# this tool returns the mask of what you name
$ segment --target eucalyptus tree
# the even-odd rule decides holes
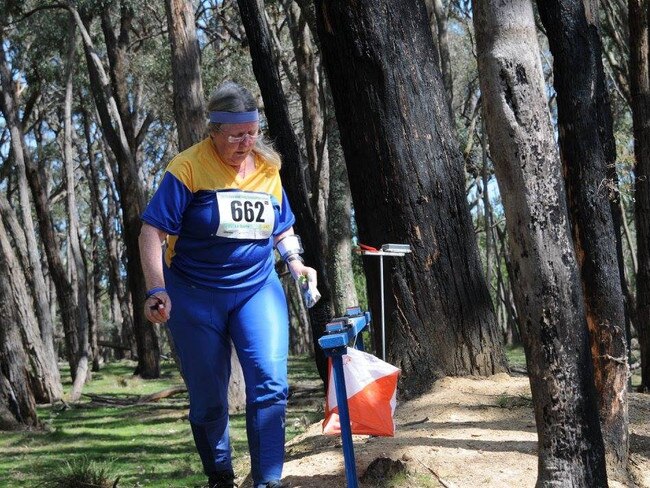
[[[320,276],[319,289],[323,298],[309,310],[312,333],[315,340],[324,334],[326,325],[333,315],[333,310],[325,263],[325,254],[322,242],[319,238],[318,226],[309,202],[308,191],[302,172],[304,165],[297,136],[292,126],[286,98],[283,89],[277,64],[274,59],[269,29],[264,10],[264,3],[259,0],[237,0],[249,44],[253,69],[264,101],[264,108],[271,136],[283,160],[281,172],[284,187],[291,202],[293,211],[296,215],[296,230],[301,236],[305,250],[304,256],[307,263],[315,267]],[[321,349],[315,344],[315,357],[321,379],[326,382],[327,374],[326,359]]]
[[[73,6],[67,6],[74,17],[82,38],[92,94],[105,138],[117,162],[117,185],[122,213],[124,237],[127,260],[127,278],[133,306],[133,320],[138,359],[137,373],[144,378],[157,378],[160,373],[159,343],[155,329],[147,323],[140,303],[146,292],[144,278],[141,272],[138,238],[141,224],[140,216],[144,208],[145,198],[141,171],[142,143],[153,120],[153,115],[143,103],[140,92],[144,80],[130,71],[130,57],[134,48],[138,46],[137,42],[131,43],[131,37],[143,24],[136,25],[134,5],[126,1],[120,3],[117,18],[111,5],[93,10],[84,10],[83,15]],[[103,64],[89,31],[94,17],[99,17],[108,60],[108,70]],[[117,27],[113,24],[115,17],[119,23]]]
[[[74,86],[73,81],[77,58],[76,53],[76,30],[73,16],[68,13],[68,26],[67,30],[68,38],[66,45],[64,81],[65,90],[63,110],[63,162],[66,196],[68,254],[69,258],[67,269],[77,315],[76,327],[74,333],[77,338],[78,349],[73,352],[77,357],[76,369],[72,372],[74,381],[70,396],[74,400],[79,398],[82,387],[88,377],[91,360],[90,340],[91,318],[95,316],[89,312],[89,308],[87,274],[85,262],[82,251],[76,184],[73,156],[73,143],[72,139],[73,125],[72,115]]]
[[[394,242],[410,243],[413,254],[390,263],[387,282],[387,344],[388,358],[403,370],[402,390],[407,396],[423,392],[442,375],[491,374],[507,369],[487,286],[482,274],[474,231],[465,193],[463,162],[452,125],[440,72],[434,58],[434,48],[424,3],[417,1],[342,1],[318,0],[316,4],[318,31],[328,77],[331,86],[351,187],[360,241],[372,245]],[[379,297],[379,281],[369,279],[369,295]],[[376,268],[376,261],[366,265],[366,276]],[[376,300],[372,311],[379,317]]]
[[[554,87],[557,94],[558,126],[560,151],[565,179],[571,229],[583,287],[587,324],[589,329],[596,388],[598,392],[600,418],[610,474],[625,472],[628,454],[628,418],[626,397],[628,370],[625,331],[625,314],[616,238],[621,228],[615,228],[610,203],[610,195],[617,192],[617,180],[610,178],[609,168],[615,164],[615,151],[610,107],[604,79],[601,44],[597,24],[597,5],[579,0],[538,0],[538,8],[545,28],[553,58]]]
[[[20,307],[26,303],[16,303],[17,295],[12,291],[11,273],[3,272],[0,276],[0,423],[0,430],[4,430],[34,426],[38,425],[35,399],[30,380],[30,359],[22,343],[20,330],[21,326]],[[16,271],[16,262],[12,263],[8,255],[4,252],[0,252],[0,265],[5,270]],[[0,237],[6,237],[4,226],[0,218]]]
[[[104,246],[103,261],[93,260],[93,277],[94,281],[105,280],[108,294],[110,324],[114,324],[114,334],[110,343],[117,351],[117,357],[124,358],[124,351],[135,351],[135,344],[130,303],[130,295],[124,285],[122,265],[124,251],[118,236],[115,223],[119,221],[118,210],[119,198],[115,189],[115,180],[97,123],[89,110],[85,101],[86,90],[80,88],[77,98],[79,102],[77,110],[85,147],[79,150],[85,162],[84,170],[88,187],[91,211],[95,225],[99,228],[99,242]],[[101,291],[96,287],[95,304],[101,305],[99,298]]]
[[[47,299],[47,290],[39,253],[40,246],[37,240],[32,213],[32,205],[27,175],[27,166],[31,164],[31,153],[25,142],[24,124],[20,117],[21,112],[26,116],[32,112],[27,106],[20,103],[19,91],[20,86],[14,79],[8,57],[5,52],[5,46],[14,47],[5,36],[5,26],[0,28],[0,81],[2,89],[0,108],[6,126],[10,133],[11,161],[17,181],[18,204],[22,221],[17,223],[16,214],[8,199],[3,195],[2,200],[2,218],[8,221],[19,256],[29,256],[22,268],[24,275],[14,275],[15,282],[9,282],[17,288],[15,299],[20,301],[20,305],[32,308],[32,302],[39,322],[25,318],[22,330],[25,338],[29,337],[26,345],[33,359],[30,371],[35,387],[36,400],[42,402],[52,402],[58,400],[63,395],[53,341],[54,333],[52,319],[48,306],[40,302]],[[23,286],[25,282],[30,284],[34,302],[27,288]],[[21,59],[14,50],[14,61]]]
[[[311,207],[319,233],[319,239],[323,244],[328,274],[326,278],[330,286],[334,313],[343,314],[346,308],[359,304],[354,284],[352,260],[352,206],[349,182],[340,145],[340,140],[329,87],[323,74],[322,58],[314,36],[315,29],[309,27],[309,9],[291,0],[284,0],[282,4],[285,12],[285,21],[281,23],[288,26],[296,66],[298,90],[300,95],[303,133],[307,165],[306,171],[310,177],[305,179],[309,189]]]
[[[17,213],[8,201],[3,205],[5,218],[12,217],[17,223],[16,212],[21,219],[19,225],[9,226],[15,234],[16,244],[25,244],[17,249],[18,255],[27,257],[23,266],[26,280],[29,284],[42,341],[42,348],[38,348],[33,352],[39,358],[35,363],[44,365],[46,372],[35,375],[45,380],[44,388],[37,388],[37,401],[49,402],[59,399],[62,394],[56,354],[54,350],[54,322],[50,309],[44,269],[39,252],[40,247],[32,215],[32,206],[26,172],[26,166],[29,162],[24,139],[24,126],[32,112],[33,106],[40,93],[37,87],[21,85],[14,77],[13,73],[20,73],[20,67],[12,65],[4,50],[10,48],[14,63],[22,62],[29,55],[6,36],[16,32],[17,27],[9,28],[5,24],[14,19],[7,8],[2,11],[5,20],[0,27],[0,72],[2,80],[2,94],[0,98],[0,109],[4,118],[5,126],[10,133],[9,144],[11,148],[11,167],[15,169],[6,173],[15,176],[17,184]],[[39,391],[50,392],[41,398]],[[30,327],[31,323],[26,323],[25,328]],[[23,96],[20,100],[19,93]]]
[[[573,486],[582,487],[607,486],[604,448],[596,406],[596,396],[583,297],[576,254],[573,245],[560,159],[556,146],[548,108],[532,5],[530,0],[474,0],[473,5],[480,79],[491,149],[504,206],[515,284],[513,291],[519,315],[533,399],[538,436],[538,487]]]
[[[203,89],[201,77],[199,44],[197,40],[194,13],[191,2],[186,0],[165,0],[165,6],[171,51],[171,62],[174,92],[174,110],[179,142],[178,147],[182,150],[196,143],[203,138],[205,130],[205,117]]]
[[[636,323],[641,353],[641,390],[650,391],[650,121],[650,44],[649,40],[650,4],[647,0],[629,0],[630,55],[630,83],[631,87],[634,139],[634,150],[636,162],[635,171],[635,213],[638,271],[636,279],[637,307]]]

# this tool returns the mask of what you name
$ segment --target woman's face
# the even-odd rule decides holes
[[[248,122],[237,124],[222,124],[219,131],[215,131],[211,132],[210,136],[215,147],[219,155],[227,164],[237,167],[243,163],[252,150],[258,136],[259,126],[259,122]]]

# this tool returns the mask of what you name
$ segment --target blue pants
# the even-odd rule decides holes
[[[287,397],[288,316],[285,296],[277,274],[273,271],[261,287],[243,292],[225,292],[197,287],[188,283],[171,270],[166,270],[166,286],[172,302],[172,309],[168,326],[171,331],[190,398],[190,420],[196,446],[201,458],[204,470],[208,476],[218,471],[232,469],[228,423],[228,401],[227,394],[230,372],[230,339],[233,343],[243,370],[246,387],[246,420],[252,476],[255,485],[280,478],[284,461],[285,430],[284,426]]]

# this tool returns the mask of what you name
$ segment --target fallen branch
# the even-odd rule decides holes
[[[186,385],[179,385],[181,386],[172,387],[152,394],[140,397],[137,402],[139,404],[144,403],[155,402],[187,391]]]
[[[418,420],[410,422],[405,423],[400,425],[400,427],[406,427],[421,424],[426,422],[429,421],[429,417],[425,417],[425,418]]]
[[[415,459],[433,475],[443,487],[448,488],[454,488],[454,485],[449,482],[446,481],[442,478],[439,475],[436,471],[425,464],[421,461],[419,459],[415,458]]]
[[[159,401],[159,400],[173,396],[187,391],[186,385],[180,385],[147,395],[141,396],[134,395],[126,396],[111,396],[91,394],[82,394],[94,402],[108,405],[123,406],[129,406]]]
[[[83,393],[82,396],[90,398],[92,402],[97,403],[108,405],[123,406],[129,406],[137,403],[139,397],[135,396],[127,397],[120,397],[101,395]]]

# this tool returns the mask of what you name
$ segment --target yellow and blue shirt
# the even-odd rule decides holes
[[[265,162],[259,155],[255,156],[256,171],[242,179],[233,168],[220,159],[210,140],[207,138],[177,155],[169,164],[160,185],[142,216],[142,220],[168,234],[165,264],[193,284],[230,291],[242,291],[262,284],[274,268],[273,237],[289,229],[296,221],[281,183],[278,168]]]

